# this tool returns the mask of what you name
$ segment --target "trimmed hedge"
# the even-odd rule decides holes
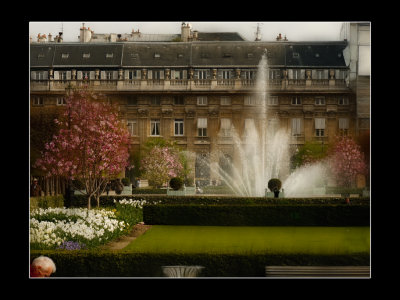
[[[64,207],[64,196],[62,195],[56,195],[54,196],[48,196],[30,197],[30,210],[41,208],[46,209],[52,207],[50,208]]]
[[[365,205],[193,205],[195,204],[184,205],[180,204],[176,205],[145,205],[143,208],[143,220],[146,224],[159,225],[192,225],[215,226],[370,226],[370,211],[369,206]]]
[[[166,254],[146,253],[133,253],[121,251],[95,251],[83,250],[79,251],[57,250],[32,250],[30,254],[30,261],[42,254],[52,258],[56,265],[56,272],[50,277],[163,277],[161,266],[170,265],[200,265],[206,267],[199,276],[204,277],[265,277],[265,265],[325,265],[330,266],[355,265],[370,265],[370,253],[363,253],[347,255],[307,255],[303,254],[279,255],[272,255],[265,253],[253,254],[213,254],[209,253],[189,254],[170,253]]]

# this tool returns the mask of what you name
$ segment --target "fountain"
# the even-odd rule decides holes
[[[235,163],[228,161],[224,164],[231,164],[228,172],[221,167],[221,163],[226,159],[225,154],[221,151],[217,151],[213,154],[218,156],[210,166],[212,170],[217,171],[224,182],[236,195],[243,196],[265,196],[267,187],[268,180],[272,178],[280,178],[283,182],[282,186],[285,191],[285,196],[291,197],[321,194],[325,193],[323,189],[314,190],[319,185],[318,181],[326,174],[325,169],[321,164],[301,168],[288,176],[290,155],[289,151],[290,133],[286,130],[282,128],[279,129],[279,118],[276,116],[268,115],[268,107],[267,103],[268,95],[268,75],[269,69],[267,59],[267,52],[266,48],[258,66],[255,93],[258,101],[253,116],[258,116],[258,127],[254,119],[245,119],[245,131],[241,138],[232,124],[231,131],[234,148],[233,152],[236,157]]]

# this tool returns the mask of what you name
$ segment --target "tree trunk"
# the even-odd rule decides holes
[[[91,208],[91,196],[88,196],[88,210],[92,209]]]
[[[99,208],[100,199],[100,195],[99,194],[96,196],[97,206]]]

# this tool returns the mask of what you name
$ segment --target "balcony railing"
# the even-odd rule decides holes
[[[89,86],[95,90],[108,90],[123,91],[136,90],[141,91],[164,90],[179,91],[202,90],[206,89],[213,90],[239,90],[248,91],[253,89],[256,83],[256,79],[197,79],[193,80],[187,79],[174,79],[170,80],[160,79],[136,79],[132,80],[43,80],[39,81],[31,80],[30,85],[31,91],[61,91],[71,87]],[[312,90],[320,88],[327,89],[348,89],[345,80],[302,80],[274,79],[267,81],[271,89],[284,91],[285,90],[297,90],[301,91],[309,89]]]

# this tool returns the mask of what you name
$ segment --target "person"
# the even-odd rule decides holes
[[[50,275],[56,271],[56,267],[55,264],[52,259],[46,256],[41,255],[33,260],[30,267],[30,276],[33,277],[50,277]]]
[[[105,188],[107,196],[109,195],[109,191],[111,190],[111,184],[109,180],[106,184],[106,187]]]
[[[38,185],[38,180],[35,178],[33,181],[32,185],[31,186],[31,196],[34,197],[41,196],[41,188],[39,184]]]

